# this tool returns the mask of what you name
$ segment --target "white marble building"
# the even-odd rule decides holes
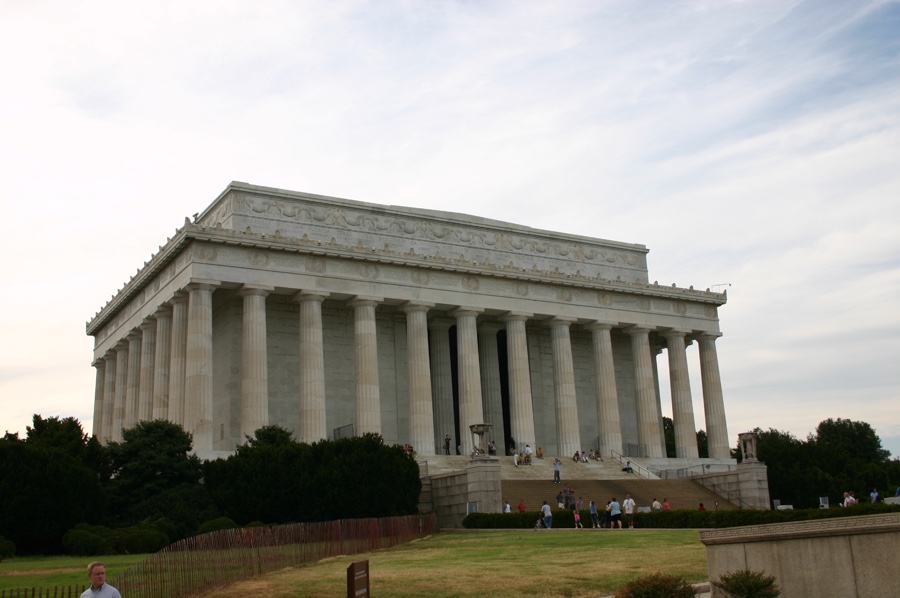
[[[470,423],[492,422],[496,442],[543,447],[548,455],[570,456],[582,447],[655,459],[665,457],[657,364],[669,367],[678,458],[697,459],[695,418],[685,349],[692,342],[698,342],[710,458],[728,459],[729,448],[715,340],[720,335],[717,308],[726,302],[725,294],[649,284],[645,246],[557,233],[455,213],[373,204],[233,182],[193,223],[188,221],[87,324],[87,333],[95,338],[94,362],[97,372],[93,432],[104,441],[121,439],[121,430],[140,420],[162,418],[177,422],[193,433],[196,453],[209,456],[232,449],[265,423],[280,424],[307,443],[335,436],[337,429],[381,433],[388,443],[411,443],[422,456],[442,452],[445,433],[471,451]]]

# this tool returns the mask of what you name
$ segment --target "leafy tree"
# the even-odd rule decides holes
[[[38,446],[33,443],[0,439],[0,495],[2,502],[0,513],[0,533],[14,542],[19,552],[24,554],[57,553],[61,550],[61,540],[65,532],[79,522],[99,520],[104,514],[105,497],[96,473],[85,467],[80,461],[61,450]]]
[[[81,461],[84,465],[98,473],[103,478],[108,478],[109,468],[105,452],[96,437],[91,437],[84,433],[82,426],[79,420],[73,417],[60,418],[55,415],[45,419],[40,414],[33,414],[32,426],[27,426],[25,442],[31,445],[59,451]]]
[[[258,442],[241,446],[234,455],[225,460],[208,462],[205,468],[206,485],[217,504],[225,515],[241,523],[258,520],[274,523],[388,516],[415,513],[421,486],[417,464],[405,454],[400,446],[386,446],[378,434],[332,441],[322,441],[311,445],[292,441],[286,442],[283,434],[268,435],[256,433],[256,439],[277,438],[278,442]]]
[[[255,437],[244,436],[248,442],[243,446],[250,447],[273,446],[284,446],[292,444],[296,444],[292,432],[278,425],[266,425],[255,431]],[[238,451],[242,448],[238,446]]]
[[[176,424],[162,420],[138,422],[133,428],[123,430],[123,442],[111,442],[108,447],[113,475],[110,485],[111,499],[110,522],[118,526],[133,525],[145,520],[168,519],[177,535],[172,540],[194,533],[200,522],[213,518],[218,514],[201,481],[203,464],[196,455],[189,454],[192,448],[192,436]]]
[[[697,437],[698,449],[698,453],[700,458],[709,458],[708,442],[708,438],[707,433],[703,430],[698,430],[696,435]]]
[[[665,441],[665,445],[667,457],[672,458],[676,458],[676,447],[675,438],[674,423],[672,419],[664,416],[663,419],[663,428]]]

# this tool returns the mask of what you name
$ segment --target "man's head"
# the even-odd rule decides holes
[[[96,589],[102,586],[106,581],[106,569],[104,564],[100,562],[92,562],[87,567],[89,579],[91,580],[91,586]]]

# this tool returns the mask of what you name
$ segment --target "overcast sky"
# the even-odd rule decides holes
[[[829,416],[870,422],[895,458],[900,447],[900,3],[875,1],[486,1],[124,2],[0,1],[0,261],[4,290],[0,295],[0,429],[24,433],[33,413],[76,417],[91,431],[94,384],[91,340],[84,325],[189,216],[206,208],[231,180],[372,202],[460,212],[557,231],[647,245],[650,281],[728,291],[728,303],[719,310],[724,337],[717,341],[731,438],[754,427],[777,428],[803,438]],[[689,349],[697,425],[704,427],[696,345]],[[664,411],[671,414],[665,354],[659,357]]]

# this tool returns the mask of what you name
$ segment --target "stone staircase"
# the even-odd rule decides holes
[[[661,502],[667,497],[672,509],[697,509],[701,501],[709,511],[716,510],[715,501],[719,501],[718,510],[730,510],[738,507],[689,479],[668,480],[646,479],[622,471],[622,465],[616,460],[592,461],[588,463],[576,463],[570,459],[561,461],[561,481],[572,486],[576,497],[583,497],[586,511],[590,500],[594,500],[601,508],[614,496],[621,502],[627,494],[631,494],[639,507],[649,507],[655,497]],[[553,483],[553,458],[534,459],[532,465],[520,465],[516,467],[511,457],[500,457],[499,461],[501,468],[502,500],[508,500],[514,510],[520,500],[524,500],[528,511],[537,511],[545,499],[556,510],[556,495],[563,487]],[[465,469],[470,457],[437,455],[417,458],[422,476],[432,476]]]

